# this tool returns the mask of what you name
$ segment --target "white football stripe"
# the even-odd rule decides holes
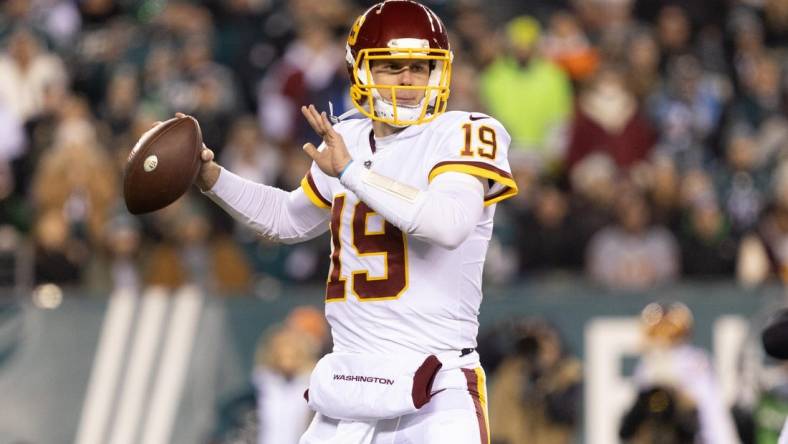
[[[122,289],[115,292],[110,296],[107,310],[102,327],[85,398],[83,403],[82,412],[75,441],[76,444],[100,444],[104,442],[104,436],[111,411],[112,399],[119,377],[130,326],[137,300],[136,294],[132,291],[127,289]]]
[[[184,384],[200,317],[202,312],[203,296],[196,287],[188,286],[180,289],[176,296],[171,319],[169,323],[168,332],[157,374],[151,400],[149,406],[142,442],[146,444],[165,444],[169,442]]]
[[[127,373],[122,388],[118,412],[115,423],[108,442],[112,444],[130,444],[136,441],[136,437],[149,380],[155,363],[156,353],[160,338],[170,297],[166,291],[160,288],[152,288],[144,294],[141,310],[134,341],[128,361]]]

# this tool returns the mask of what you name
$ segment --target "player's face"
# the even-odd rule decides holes
[[[399,86],[428,86],[430,72],[429,60],[397,59],[375,61],[370,68],[374,83],[378,85]],[[397,105],[418,106],[425,94],[425,89],[410,89],[396,88],[396,101]],[[379,88],[378,92],[387,102],[392,102],[392,88]]]

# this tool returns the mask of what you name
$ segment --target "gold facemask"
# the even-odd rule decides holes
[[[450,89],[452,52],[448,50],[424,48],[370,48],[361,50],[356,57],[353,64],[350,94],[353,105],[365,116],[371,119],[399,127],[422,124],[433,120],[446,110]],[[371,72],[371,62],[392,59],[425,60],[430,62],[431,68],[428,84],[423,86],[410,86],[375,84]],[[423,91],[423,97],[418,106],[397,105],[397,91],[418,90]],[[384,99],[379,92],[386,89],[391,95],[390,103]]]

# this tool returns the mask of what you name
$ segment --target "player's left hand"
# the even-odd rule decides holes
[[[301,110],[310,125],[323,140],[325,144],[324,150],[319,150],[311,143],[306,143],[303,147],[304,151],[315,161],[320,169],[326,174],[332,177],[337,177],[352,159],[346,146],[343,137],[337,132],[333,128],[325,112],[319,113],[313,105],[302,106]]]

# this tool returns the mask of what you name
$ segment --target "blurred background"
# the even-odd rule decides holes
[[[425,0],[448,24],[455,54],[449,109],[487,112],[502,121],[512,136],[509,158],[521,194],[499,205],[486,266],[479,349],[487,371],[493,443],[774,443],[788,412],[788,366],[764,357],[758,337],[772,311],[787,304],[788,251],[788,0]],[[310,418],[302,394],[312,365],[330,346],[321,306],[330,249],[326,237],[294,246],[271,244],[239,225],[195,191],[164,210],[138,218],[127,213],[121,198],[122,169],[131,147],[145,130],[177,111],[194,115],[222,165],[249,179],[290,190],[296,188],[310,163],[298,147],[314,138],[297,109],[308,102],[338,114],[349,106],[343,42],[353,18],[374,2],[358,0],[6,0],[0,3],[0,394],[0,443],[294,443]]]

